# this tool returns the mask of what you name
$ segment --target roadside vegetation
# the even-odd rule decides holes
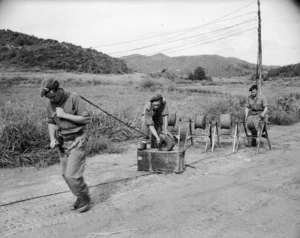
[[[39,96],[39,86],[42,79],[46,77],[56,76],[66,90],[76,92],[86,97],[99,106],[130,125],[138,129],[140,125],[140,116],[145,102],[155,93],[160,93],[168,99],[170,112],[177,113],[178,118],[192,118],[197,114],[209,114],[216,118],[223,113],[229,113],[238,119],[243,119],[246,97],[249,93],[248,89],[253,82],[240,78],[229,79],[219,78],[209,81],[205,80],[199,81],[178,79],[156,78],[147,75],[133,74],[120,76],[116,75],[98,76],[87,74],[73,74],[65,73],[61,75],[36,73],[8,75],[0,77],[0,168],[24,166],[47,166],[58,162],[57,151],[49,149],[49,139],[46,121],[45,104],[47,100]],[[86,128],[89,136],[87,154],[92,155],[106,153],[120,153],[126,149],[126,143],[138,139],[140,135],[95,108],[88,106],[93,115],[90,125]],[[290,125],[299,121],[299,107],[300,103],[299,80],[294,78],[288,82],[284,80],[269,81],[264,84],[264,93],[268,100],[270,112],[270,123],[274,125]],[[282,84],[286,82],[286,87],[282,90]]]

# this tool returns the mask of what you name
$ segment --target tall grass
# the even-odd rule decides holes
[[[46,166],[59,162],[57,151],[49,148],[49,139],[45,109],[36,107],[33,101],[26,101],[28,102],[14,104],[8,103],[1,109],[0,114],[2,128],[0,130],[0,168],[8,167],[29,166]],[[138,137],[139,135],[110,117],[104,114],[99,114],[93,113],[91,122],[87,127],[87,133],[89,138],[87,146],[87,154],[92,155],[102,153],[121,153],[124,149],[120,142]],[[131,114],[132,108],[120,109],[113,113],[117,117],[126,122],[130,125],[135,127],[139,127],[139,118]]]

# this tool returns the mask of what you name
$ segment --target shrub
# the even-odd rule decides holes
[[[209,105],[208,104],[205,110],[205,114],[211,115],[209,116],[213,118],[218,118],[222,114],[226,114],[228,113],[232,115],[234,119],[243,120],[244,118],[244,109],[246,101],[246,97],[240,96],[229,96],[220,98]]]
[[[206,80],[206,77],[204,68],[201,67],[197,67],[194,72],[193,79],[196,80]]]
[[[290,125],[300,121],[299,114],[299,108],[296,104],[295,99],[289,97],[289,94],[284,96],[279,96],[274,99],[275,105],[268,105],[269,113],[268,111],[269,117],[269,122],[274,125]],[[220,114],[224,114],[228,113],[232,115],[236,119],[240,120],[244,120],[244,110],[247,98],[242,96],[226,96],[228,97],[223,97],[216,100],[209,105],[208,105],[204,112],[204,113],[208,115],[212,118],[219,118]]]
[[[154,91],[160,88],[163,88],[163,84],[162,84],[155,80],[149,77],[144,78],[141,82],[140,87],[140,88],[146,90]]]

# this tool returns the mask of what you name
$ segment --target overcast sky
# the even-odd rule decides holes
[[[257,0],[150,0],[112,0],[108,1],[70,0],[0,0],[0,29],[8,29],[42,38],[68,42],[87,48],[91,47],[97,50],[115,57],[132,54],[152,55],[160,52],[169,56],[215,54],[227,57],[236,57],[253,63],[257,61],[258,42],[257,37]],[[261,0],[263,65],[282,65],[300,63],[300,8],[293,0]]]

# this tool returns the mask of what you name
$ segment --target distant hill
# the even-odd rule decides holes
[[[223,77],[240,76],[249,75],[255,73],[256,65],[236,58],[230,57],[224,57],[217,55],[184,56],[174,57],[169,57],[165,55],[161,54],[157,54],[153,56],[132,55],[121,57],[127,64],[131,68],[136,71],[143,73],[155,73],[160,72],[167,69],[181,75],[185,74],[189,72],[193,72],[199,66],[204,68],[207,75],[217,77]],[[264,70],[267,70],[273,68],[270,66],[264,66]]]
[[[68,43],[63,42],[61,43],[55,40],[47,39],[47,40],[9,30],[0,30],[0,66],[5,68],[28,69],[33,68],[57,70],[61,70],[81,72],[107,74],[119,74],[128,73],[131,71],[123,60],[117,58],[113,58],[107,55],[92,49],[88,49]]]
[[[300,63],[296,64],[294,64],[281,67],[269,70],[268,73],[268,77],[272,77],[270,78],[277,77],[289,77],[300,76]]]

